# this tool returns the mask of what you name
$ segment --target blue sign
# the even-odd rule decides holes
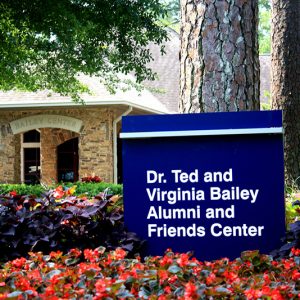
[[[134,232],[147,241],[146,254],[162,255],[167,248],[172,248],[176,252],[194,251],[197,258],[205,260],[217,259],[223,257],[235,258],[244,250],[259,250],[265,254],[280,246],[280,239],[285,232],[284,189],[283,143],[282,126],[282,111],[263,111],[257,112],[215,113],[197,114],[134,116],[124,117],[122,121],[124,202],[125,224],[129,230]]]

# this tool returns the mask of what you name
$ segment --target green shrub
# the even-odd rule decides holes
[[[75,184],[73,183],[69,183],[65,184],[65,186],[70,187],[74,185],[77,185],[75,195],[87,194],[89,196],[95,196],[102,192],[106,189],[109,188],[109,189],[113,194],[118,195],[122,195],[123,193],[123,186],[119,184],[115,184],[103,182],[98,183],[90,182],[84,183],[86,182],[76,182]]]
[[[300,195],[299,191],[297,187],[286,187],[285,194],[286,194],[285,203],[286,219],[287,229],[289,228],[290,224],[291,224],[299,220],[300,214],[299,205]]]
[[[58,184],[49,188],[54,188],[60,185],[65,185],[63,186],[70,187],[76,184],[76,190],[75,195],[79,195],[86,194],[89,198],[97,195],[101,192],[108,188],[112,194],[116,194],[121,195],[123,194],[123,189],[122,185],[115,184],[103,182],[97,183],[91,183],[77,182],[75,183],[69,183],[63,184],[65,183]],[[10,192],[14,191],[20,195],[34,195],[40,197],[47,189],[47,187],[43,187],[42,185],[37,185],[15,184],[0,184],[0,194],[4,195]]]
[[[285,192],[286,196],[285,202],[286,216],[286,222],[287,228],[285,236],[282,239],[283,244],[280,248],[275,250],[270,253],[275,258],[288,257],[290,252],[292,248],[300,248],[300,194],[297,186],[295,185],[292,187],[287,187]]]
[[[17,184],[0,184],[0,196],[1,194],[3,195],[7,194],[13,191],[20,195],[33,195],[40,196],[46,190],[40,185],[35,185]]]

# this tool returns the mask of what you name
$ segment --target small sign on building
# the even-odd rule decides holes
[[[280,240],[285,232],[283,143],[282,111],[263,111],[257,112],[217,113],[144,116],[125,116],[122,121],[124,202],[125,224],[130,231],[134,231],[147,242],[146,254],[155,255],[162,255],[167,248],[172,248],[176,252],[194,251],[197,258],[208,260],[224,257],[235,258],[244,250],[259,250],[265,254],[280,246]]]

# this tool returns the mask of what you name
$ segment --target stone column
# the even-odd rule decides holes
[[[113,182],[113,140],[112,136],[113,128],[112,130],[113,115],[110,110],[89,111],[89,112],[84,121],[84,127],[79,140],[79,178],[80,178],[86,175],[96,175],[101,177],[105,182]]]
[[[16,143],[20,142],[18,138],[12,134],[9,124],[0,125],[0,142],[1,146],[0,151],[0,183],[13,183],[18,182],[15,180],[20,178],[16,172],[20,172],[20,168],[15,163],[20,161],[16,158],[20,156],[20,153],[16,153],[16,148],[17,150]]]
[[[53,129],[47,128],[43,128],[39,131],[41,131],[40,138],[41,147],[40,151],[41,155],[41,182],[45,184],[50,185],[56,182],[57,182],[57,154],[56,150],[57,144],[57,140],[54,134],[53,133]]]

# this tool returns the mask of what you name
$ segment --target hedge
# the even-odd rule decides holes
[[[114,194],[123,195],[123,189],[122,185],[103,182],[98,183],[88,182],[90,183],[80,182],[74,183],[64,183],[63,185],[66,187],[70,187],[76,185],[76,189],[75,194],[77,196],[84,194],[90,197],[96,196],[101,192],[108,188],[109,188],[113,195]],[[20,195],[34,195],[40,197],[47,189],[55,188],[61,184],[57,184],[53,186],[48,187],[40,185],[13,184],[0,184],[0,195],[3,194],[3,195],[13,191]]]

